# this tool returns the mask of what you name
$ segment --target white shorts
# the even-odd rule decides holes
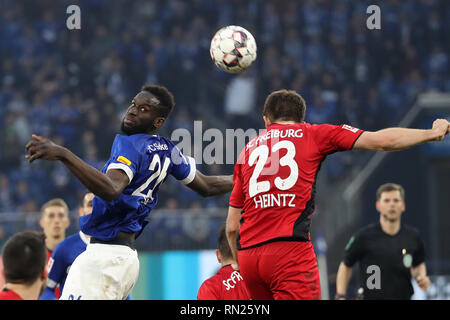
[[[60,300],[124,300],[130,293],[138,278],[139,270],[139,262],[137,252],[129,247],[124,245],[117,245],[93,243],[94,244],[88,244],[86,250],[77,257],[70,268],[63,290],[61,294]]]

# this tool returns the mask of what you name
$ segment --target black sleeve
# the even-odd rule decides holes
[[[422,239],[418,233],[416,237],[417,245],[415,252],[414,250],[413,257],[413,261],[412,265],[415,267],[424,262],[425,260],[425,252],[424,243]]]
[[[361,259],[363,250],[363,241],[360,232],[358,232],[358,233],[352,236],[348,242],[345,248],[344,261],[343,259],[344,264],[348,267],[352,267],[357,261]]]

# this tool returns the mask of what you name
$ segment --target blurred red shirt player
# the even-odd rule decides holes
[[[321,164],[326,156],[335,152],[356,149],[387,151],[401,150],[420,143],[443,139],[450,129],[449,122],[443,119],[435,120],[432,129],[425,130],[402,128],[389,128],[374,132],[364,131],[344,124],[339,126],[324,124],[315,125],[304,122],[306,105],[302,97],[294,91],[286,90],[272,92],[266,99],[263,114],[266,130],[247,144],[242,151],[234,168],[232,193],[230,197],[226,230],[234,258],[239,262],[238,266],[253,299],[306,299],[311,300],[320,299],[320,283],[316,257],[310,239],[311,216],[314,211],[314,203],[317,175]]]
[[[240,273],[232,268],[232,264],[236,263],[232,255],[225,232],[225,225],[219,230],[218,245],[218,250],[216,250],[217,259],[222,266],[217,273],[217,274],[204,281],[199,290],[197,296],[197,300],[250,300],[250,296],[245,285],[244,280]]]
[[[69,209],[67,203],[63,199],[57,198],[53,198],[41,206],[41,218],[39,222],[42,229],[46,237],[45,240],[47,251],[47,272],[51,269],[53,261],[51,257],[53,251],[60,242],[64,240],[66,231],[70,224],[69,213]],[[60,296],[60,290],[59,286],[55,290],[55,296],[58,300]]]

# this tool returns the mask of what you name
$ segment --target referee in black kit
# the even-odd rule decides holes
[[[359,291],[360,298],[367,300],[393,299],[398,300],[409,300],[414,292],[411,282],[412,277],[416,280],[421,289],[427,290],[430,283],[427,273],[424,260],[425,254],[423,242],[417,230],[401,223],[401,217],[405,209],[405,193],[402,186],[392,183],[386,183],[379,187],[376,194],[376,208],[380,215],[379,223],[365,227],[352,236],[345,248],[345,256],[338,269],[336,284],[336,299],[345,299],[348,284],[352,274],[353,265],[359,260],[361,285]]]

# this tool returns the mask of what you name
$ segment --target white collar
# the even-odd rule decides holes
[[[82,231],[79,231],[79,235],[82,240],[86,245],[90,243],[90,239],[88,238],[87,237]]]

